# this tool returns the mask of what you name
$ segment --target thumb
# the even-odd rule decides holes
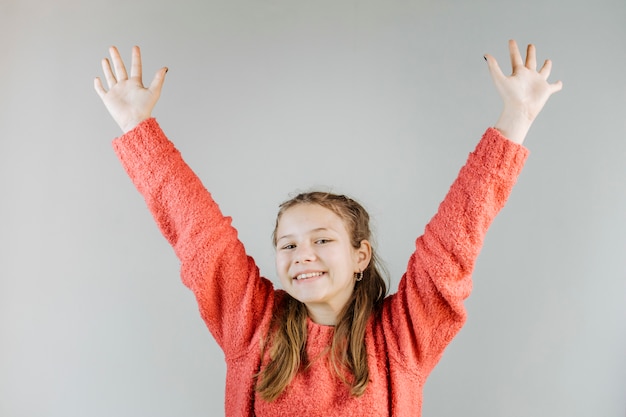
[[[500,79],[505,77],[495,58],[489,54],[485,54],[483,58],[487,61],[488,69],[493,80],[496,81]]]
[[[561,91],[563,87],[563,82],[560,80],[550,85],[551,87],[551,93],[555,93]]]
[[[169,69],[166,67],[164,67],[156,73],[153,79],[150,84],[149,89],[152,92],[158,96],[160,96],[161,91],[165,80],[165,76]]]

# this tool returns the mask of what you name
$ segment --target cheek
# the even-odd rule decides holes
[[[284,255],[278,254],[277,254],[275,258],[275,264],[277,273],[282,277],[285,273],[286,274],[290,264],[288,257]]]
[[[291,285],[292,281],[289,275],[289,262],[283,257],[279,257],[277,256],[275,261],[276,267],[277,276],[278,280],[283,288],[287,288]]]

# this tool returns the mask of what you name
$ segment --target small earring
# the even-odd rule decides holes
[[[359,271],[356,275],[355,273],[356,279],[356,281],[361,281],[363,278],[363,271]]]

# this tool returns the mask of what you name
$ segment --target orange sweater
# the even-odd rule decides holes
[[[180,260],[182,281],[195,293],[202,317],[224,353],[227,366],[225,409],[228,416],[420,416],[423,387],[427,377],[440,358],[445,348],[461,328],[466,317],[463,301],[471,292],[471,274],[488,226],[505,203],[527,156],[527,149],[503,138],[496,129],[488,128],[422,235],[416,241],[416,247],[396,293],[386,298],[381,314],[371,318],[368,324],[365,342],[368,354],[370,381],[364,394],[357,398],[351,397],[347,386],[336,378],[324,355],[298,374],[279,398],[268,404],[255,393],[252,376],[261,369],[260,342],[268,330],[272,308],[284,295],[283,290],[275,290],[271,282],[261,277],[253,259],[247,256],[229,217],[224,217],[206,189],[159,127],[155,119],[149,119],[113,142],[114,148],[131,179],[144,198],[158,225]],[[308,320],[307,357],[316,358],[331,342],[334,327],[320,325]]]

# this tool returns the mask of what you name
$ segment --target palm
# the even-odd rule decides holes
[[[112,47],[110,51],[113,64],[113,69],[110,62],[106,59],[101,62],[109,90],[105,90],[100,79],[96,78],[94,86],[110,114],[125,133],[142,121],[150,117],[152,110],[159,98],[164,79],[166,68],[161,69],[155,76],[149,88],[144,87],[142,80],[141,55],[138,47],[133,47],[133,52],[130,77],[128,75],[123,62],[116,48]]]
[[[151,111],[159,98],[149,90],[144,87],[141,82],[135,79],[130,79],[116,83],[102,99],[107,109],[120,126],[128,126],[132,120],[143,119],[150,117]]]

